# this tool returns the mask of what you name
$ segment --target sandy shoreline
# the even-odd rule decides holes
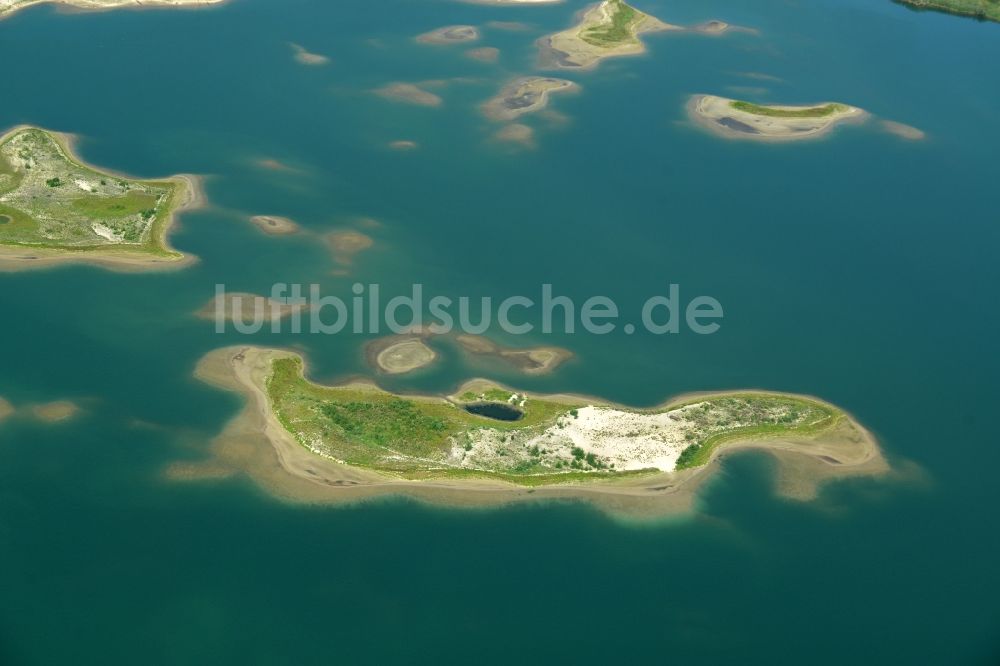
[[[442,479],[408,480],[345,465],[316,455],[299,445],[275,417],[264,386],[273,359],[299,356],[295,352],[251,347],[228,347],[207,354],[199,363],[195,374],[200,380],[222,389],[239,393],[247,400],[243,409],[210,444],[212,457],[201,463],[184,463],[166,471],[169,478],[197,479],[243,474],[269,492],[288,501],[331,504],[351,503],[386,496],[403,496],[438,505],[466,507],[489,507],[524,501],[553,500],[585,500],[606,511],[624,516],[654,518],[690,511],[699,488],[718,467],[719,460],[733,450],[764,449],[774,454],[779,466],[779,489],[788,496],[803,499],[814,497],[823,481],[836,478],[883,475],[890,469],[873,437],[849,417],[833,430],[809,441],[793,437],[765,441],[736,441],[719,446],[708,465],[694,469],[580,483],[527,487],[490,479]],[[466,382],[459,390],[467,390],[486,380]]]
[[[139,249],[112,246],[89,248],[51,248],[26,245],[0,244],[0,273],[47,268],[69,264],[88,264],[118,272],[151,272],[175,270],[190,266],[198,261],[198,257],[182,253],[169,244],[169,235],[176,228],[179,214],[203,208],[207,203],[202,177],[188,174],[180,174],[158,179],[136,178],[116,171],[95,166],[80,158],[76,149],[79,139],[76,135],[52,131],[29,125],[18,125],[0,135],[0,145],[19,132],[26,130],[40,130],[52,137],[69,161],[96,173],[127,180],[151,183],[174,183],[180,185],[174,196],[169,216],[152,230],[164,254],[155,254]]]
[[[145,8],[162,8],[177,7],[194,8],[221,4],[229,0],[0,0],[0,19],[13,14],[18,11],[36,5],[50,3],[78,10],[101,11],[124,8],[138,9]]]

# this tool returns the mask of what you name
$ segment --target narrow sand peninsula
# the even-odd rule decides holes
[[[365,354],[368,363],[378,371],[385,374],[396,375],[409,373],[428,366],[435,362],[438,357],[437,353],[425,343],[422,335],[397,335],[371,341],[366,345]]]
[[[483,336],[467,335],[458,335],[455,340],[464,351],[474,356],[489,357],[497,359],[512,366],[519,371],[528,375],[539,375],[551,373],[569,359],[573,358],[574,354],[569,350],[557,347],[541,347],[526,349],[515,349],[502,346]]]
[[[465,43],[478,40],[480,36],[479,30],[476,27],[468,25],[456,25],[444,27],[427,32],[417,36],[416,41],[423,44],[434,44],[439,45],[446,44]]]
[[[578,24],[566,30],[543,38],[538,42],[543,67],[583,69],[595,67],[604,58],[642,54],[646,49],[639,36],[645,33],[684,29],[666,23],[635,9],[621,0],[604,0],[583,12]]]
[[[47,2],[89,10],[103,10],[119,8],[168,7],[194,7],[220,4],[227,0],[0,0],[0,18],[19,10],[30,6]]]
[[[559,78],[530,76],[519,78],[507,84],[498,95],[482,105],[481,110],[490,119],[504,122],[513,120],[522,115],[540,111],[548,105],[550,94],[579,90],[579,86],[571,81]]]
[[[249,219],[258,229],[269,235],[289,235],[298,233],[300,229],[299,225],[295,222],[287,217],[262,215],[253,216]]]
[[[214,297],[194,314],[198,318],[211,321],[249,324],[258,321],[264,322],[271,321],[277,321],[308,310],[308,305],[298,304],[293,305],[273,300],[267,297],[250,293],[234,292]]]
[[[801,500],[815,497],[821,483],[835,478],[884,475],[890,470],[872,436],[847,416],[832,430],[810,440],[794,437],[764,441],[731,441],[716,449],[709,464],[684,471],[624,476],[620,478],[528,487],[486,478],[461,478],[409,480],[346,465],[317,455],[300,445],[275,417],[265,386],[274,360],[296,356],[290,352],[249,347],[232,347],[209,353],[199,362],[195,376],[212,385],[241,394],[247,400],[242,411],[211,444],[211,457],[200,464],[185,463],[167,470],[168,477],[198,478],[201,470],[213,479],[233,472],[245,474],[270,493],[289,501],[313,503],[350,503],[388,495],[403,495],[436,504],[452,506],[497,506],[514,502],[559,499],[587,500],[610,513],[637,518],[655,518],[692,510],[696,492],[730,451],[750,448],[765,449],[779,462],[779,492]],[[565,396],[567,400],[588,402],[587,398]],[[475,382],[461,388],[475,391]]]
[[[443,101],[440,96],[425,90],[414,84],[401,82],[393,82],[372,91],[381,97],[390,101],[406,103],[419,106],[434,107],[442,106]]]
[[[826,135],[840,124],[850,122],[865,122],[869,115],[861,109],[838,103],[823,103],[815,105],[799,106],[758,105],[710,95],[697,95],[692,97],[687,106],[688,115],[696,124],[724,138],[771,142],[782,142],[815,139]]]

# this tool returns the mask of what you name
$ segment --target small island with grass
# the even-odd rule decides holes
[[[607,57],[641,54],[646,49],[639,37],[643,33],[682,29],[663,22],[632,7],[622,0],[604,0],[583,13],[579,23],[567,30],[542,38],[538,44],[542,54],[542,65],[560,68],[591,68]]]
[[[802,106],[762,105],[710,95],[695,95],[687,104],[688,116],[698,125],[726,138],[765,141],[791,141],[818,138],[828,133],[838,125],[845,122],[862,122],[867,119],[867,113],[856,107],[833,102]]]
[[[919,10],[928,10],[937,11],[976,18],[980,20],[986,20],[1000,22],[1000,0],[893,0],[898,3]]]
[[[724,451],[735,448],[761,448],[795,460],[791,468],[810,485],[832,477],[880,473],[887,467],[875,440],[839,408],[810,397],[759,391],[744,391],[687,396],[650,409],[636,409],[573,395],[540,395],[504,387],[486,380],[469,381],[450,396],[396,395],[361,380],[334,386],[317,385],[306,378],[303,357],[293,352],[240,346],[212,352],[200,362],[197,373],[203,381],[243,394],[247,407],[216,441],[215,458],[204,464],[213,471],[227,465],[285,493],[312,499],[336,499],[394,493],[443,499],[441,492],[465,504],[469,493],[489,502],[506,501],[525,493],[567,497],[601,495],[654,498],[691,490]],[[182,476],[197,477],[191,469]]]
[[[32,127],[20,127],[0,137],[0,268],[13,270],[71,262],[91,263],[122,270],[152,270],[181,266],[191,260],[168,246],[167,233],[176,213],[200,203],[200,190],[195,177],[177,176],[160,180],[138,180],[98,170],[83,163],[72,154],[72,137]]]

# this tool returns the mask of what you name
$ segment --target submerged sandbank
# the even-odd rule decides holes
[[[299,232],[300,228],[298,224],[289,218],[280,216],[264,215],[258,215],[250,217],[250,221],[260,230],[269,235],[291,235]]]
[[[309,309],[308,305],[287,303],[256,294],[239,292],[227,292],[223,295],[214,297],[195,313],[198,318],[219,323],[227,322],[239,324],[257,322],[278,321]]]
[[[505,85],[497,96],[484,103],[481,107],[482,112],[490,119],[500,121],[511,121],[525,114],[537,112],[547,107],[550,94],[576,91],[580,87],[572,81],[550,77],[529,76],[516,79]]]
[[[479,31],[475,26],[467,25],[453,25],[436,29],[417,36],[415,41],[425,44],[436,44],[440,45],[444,44],[465,43],[475,41],[481,37]]]
[[[455,339],[461,348],[470,355],[497,359],[528,375],[538,375],[551,373],[569,359],[573,358],[574,354],[567,349],[551,346],[520,349],[505,347],[483,336],[471,335],[458,335]]]

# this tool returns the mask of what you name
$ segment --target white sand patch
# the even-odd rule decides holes
[[[94,232],[106,240],[118,243],[122,242],[122,237],[106,226],[96,222],[91,225]]]
[[[529,445],[551,444],[552,440],[564,442],[605,459],[619,470],[632,470],[654,468],[666,471],[673,470],[681,453],[691,442],[684,438],[690,431],[690,425],[684,417],[685,413],[701,407],[699,403],[669,412],[656,414],[640,413],[590,406],[578,410],[576,418],[569,417],[561,420],[560,424],[549,428],[540,436],[531,441]]]

